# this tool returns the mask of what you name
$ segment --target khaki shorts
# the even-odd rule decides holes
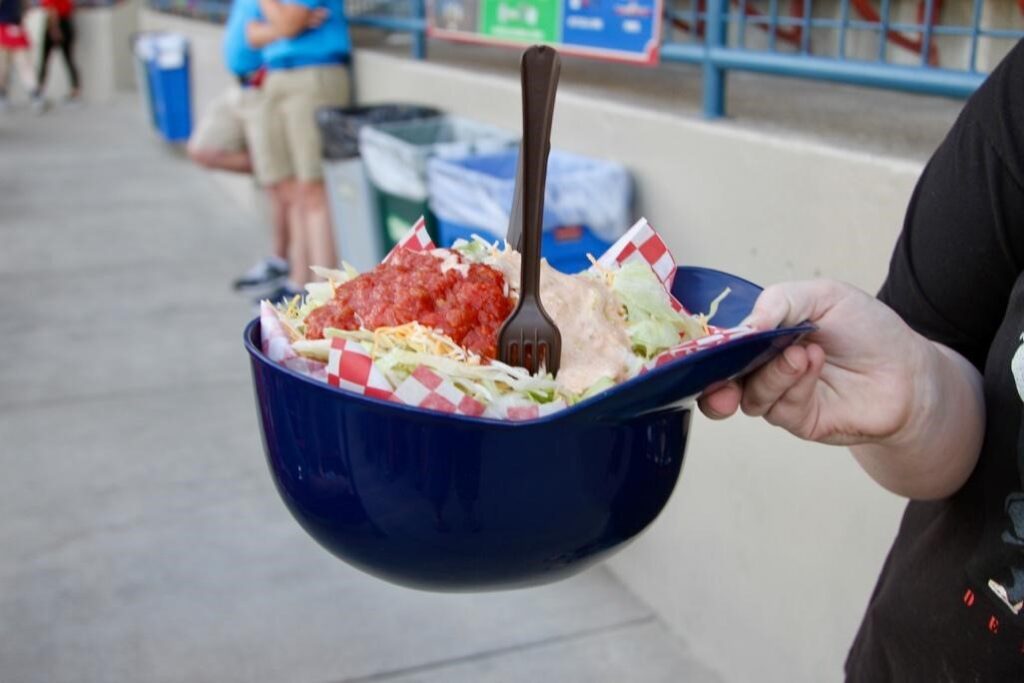
[[[267,132],[268,143],[278,143],[281,138],[284,144],[273,144],[266,151],[268,173],[275,176],[290,172],[300,181],[314,181],[322,178],[321,149],[321,137],[315,118],[316,110],[326,106],[346,106],[349,102],[349,77],[346,67],[339,65],[328,65],[269,71],[263,85],[264,101],[261,110],[261,125]]]
[[[198,149],[228,152],[249,152],[253,168],[253,174],[261,185],[271,185],[293,175],[290,169],[276,170],[267,162],[284,154],[284,142],[282,134],[264,126],[261,114],[265,98],[261,89],[232,85],[214,99],[204,112],[189,144]]]
[[[244,121],[239,110],[239,102],[241,98],[241,87],[231,86],[213,99],[204,111],[189,142],[190,146],[203,150],[226,152],[238,152],[247,150]]]

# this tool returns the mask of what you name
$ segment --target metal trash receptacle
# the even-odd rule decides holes
[[[443,115],[415,121],[364,126],[360,132],[360,150],[375,197],[380,217],[381,235],[386,251],[395,244],[421,215],[426,218],[426,226],[432,237],[437,240],[436,220],[428,207],[427,166],[429,159],[493,153],[518,147],[520,136],[504,129],[459,117]]]
[[[153,57],[146,62],[147,71],[152,89],[152,101],[158,130],[168,142],[177,143],[188,141],[192,128],[190,62],[190,48],[188,39],[182,35],[168,33],[155,36],[153,43]]]
[[[367,178],[359,151],[359,131],[366,125],[427,118],[440,115],[440,111],[432,107],[404,104],[380,104],[354,107],[327,107],[319,109],[316,116],[321,135],[324,177],[329,203],[332,224],[341,258],[361,272],[373,269],[386,254],[375,196]]]
[[[548,160],[541,246],[543,255],[551,266],[565,273],[575,273],[590,267],[589,255],[599,257],[632,225],[633,182],[630,172],[621,164],[552,149]],[[495,154],[432,159],[428,165],[429,205],[437,221],[439,246],[450,246],[457,239],[469,239],[475,234],[489,241],[502,241],[506,234],[514,193],[519,151],[515,149]]]

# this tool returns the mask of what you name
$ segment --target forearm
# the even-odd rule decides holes
[[[250,21],[246,27],[246,41],[251,48],[259,49],[275,41],[280,37],[269,23],[255,21]]]
[[[301,5],[283,3],[278,0],[260,0],[260,8],[269,24],[278,37],[291,38],[305,30],[308,19],[309,10]]]
[[[985,409],[981,375],[974,366],[956,352],[936,343],[926,342],[927,346],[922,355],[922,364],[917,375],[918,383],[914,405],[904,429],[879,442],[859,445],[851,448],[855,457],[868,474],[883,487],[899,495],[914,499],[936,499],[949,496],[960,488],[974,469],[983,440],[985,417]]]

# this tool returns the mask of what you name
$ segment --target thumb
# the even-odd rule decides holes
[[[792,326],[807,321],[814,321],[821,317],[834,303],[838,295],[836,283],[824,280],[791,282],[772,285],[763,290],[755,303],[753,310],[742,323],[759,330],[768,330],[783,326]]]

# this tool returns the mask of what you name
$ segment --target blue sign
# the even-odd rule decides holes
[[[646,55],[651,52],[656,52],[657,46],[655,27],[661,23],[656,20],[658,9],[654,0],[566,0],[563,22],[562,43],[568,46],[581,46],[614,52]]]
[[[649,65],[658,63],[663,0],[539,0],[432,0],[428,18],[428,34],[433,38],[464,42],[503,45],[517,47],[538,43],[550,44],[567,54]]]

